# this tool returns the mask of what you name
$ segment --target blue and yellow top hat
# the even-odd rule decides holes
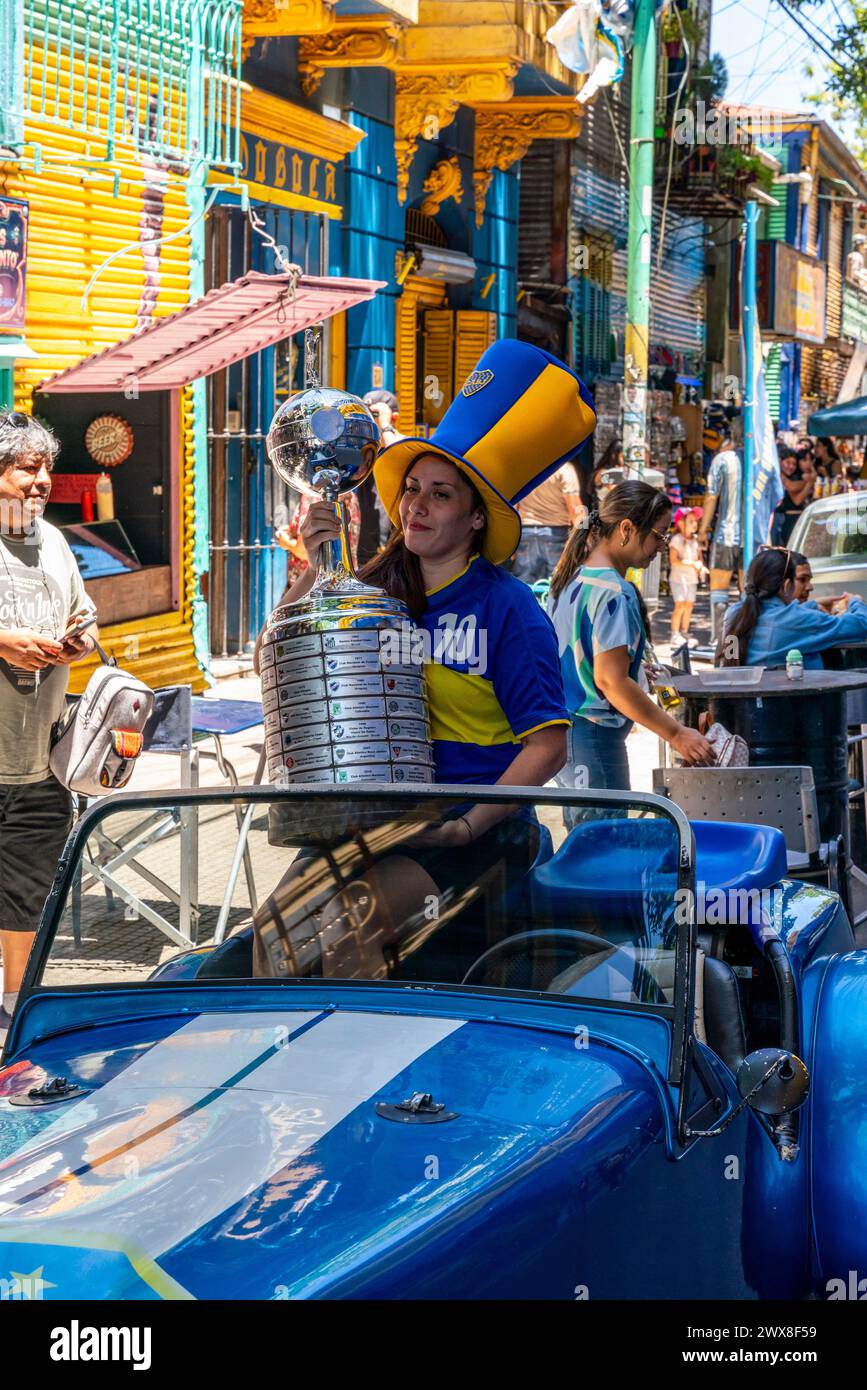
[[[572,456],[595,429],[596,418],[592,399],[586,387],[567,366],[547,352],[523,341],[503,338],[486,351],[449,408],[439,426],[429,438],[406,437],[381,451],[374,468],[375,483],[388,516],[397,525],[405,475],[414,460],[425,453],[440,454],[464,473],[482,495],[488,516],[481,553],[497,565],[512,556],[521,537],[521,522],[515,504]]]

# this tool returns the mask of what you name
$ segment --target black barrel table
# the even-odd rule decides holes
[[[867,727],[867,688],[859,688],[847,692],[847,714],[849,729],[849,781],[850,855],[861,876],[867,868],[867,762],[865,758],[865,731]],[[825,669],[867,672],[867,645],[862,643],[845,645],[824,652]]]
[[[707,709],[712,719],[745,739],[750,749],[750,763],[756,766],[800,765],[813,767],[823,842],[842,834],[849,854],[849,783],[848,702],[853,692],[867,690],[867,671],[849,670],[806,671],[801,681],[790,681],[783,669],[767,669],[757,683],[729,684],[725,672],[674,676],[669,680],[685,701],[684,723],[697,728],[699,715]]]

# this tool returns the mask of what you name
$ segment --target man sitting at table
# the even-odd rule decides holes
[[[801,553],[792,551],[791,555],[795,566],[795,585],[794,602],[801,604],[807,604],[813,608],[818,608],[827,613],[833,613],[841,603],[843,599],[842,593],[818,599],[811,597],[813,590],[813,576],[809,560]]]
[[[826,613],[817,604],[796,602],[796,561],[792,552],[779,548],[765,548],[756,555],[748,569],[744,600],[728,610],[724,632],[717,650],[716,666],[744,666],[785,667],[787,653],[794,648],[801,652],[805,669],[824,669],[823,652],[836,645],[867,642],[867,606],[856,596],[844,593],[837,603],[839,614]]]

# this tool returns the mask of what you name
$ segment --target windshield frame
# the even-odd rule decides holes
[[[43,984],[42,975],[73,886],[76,865],[91,834],[106,818],[127,812],[168,807],[246,806],[296,800],[381,801],[384,796],[395,801],[466,801],[469,794],[479,804],[523,804],[568,807],[624,805],[644,807],[674,824],[678,838],[677,895],[690,909],[677,915],[673,1009],[645,1003],[628,1004],[490,987],[433,982],[425,987],[441,994],[469,993],[491,999],[528,1000],[536,998],[552,1003],[561,999],[565,1007],[648,1013],[671,1022],[672,1030],[669,1081],[679,1085],[687,1054],[687,1040],[692,1028],[695,933],[695,845],[691,826],[684,812],[671,799],[650,793],[593,789],[577,791],[531,787],[498,787],[469,784],[402,785],[363,782],[348,789],[342,785],[303,785],[280,787],[265,784],[222,789],[164,790],[111,795],[99,799],[84,812],[71,831],[60,858],[52,887],[44,904],[19,995],[18,1009],[34,996],[162,989],[188,991],[219,986],[215,980],[202,985],[188,980],[109,982],[63,985]],[[395,990],[409,987],[405,981],[268,979],[225,982],[247,988],[333,987]]]

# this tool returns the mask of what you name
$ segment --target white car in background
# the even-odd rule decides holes
[[[817,600],[846,592],[854,593],[867,602],[867,491],[856,491],[822,498],[810,504],[799,517],[788,543],[789,549],[799,552],[807,558],[812,569],[814,588],[813,597]]]

